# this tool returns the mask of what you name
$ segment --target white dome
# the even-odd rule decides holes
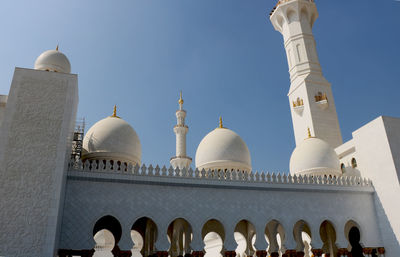
[[[249,150],[245,142],[241,138],[240,136],[231,130],[226,128],[216,128],[205,136],[200,143],[197,149],[195,161],[196,163],[196,168],[208,170],[209,169],[214,170],[219,169],[226,170],[224,169],[232,170],[251,171],[251,160]]]
[[[36,59],[34,66],[34,69],[52,71],[66,73],[70,73],[71,69],[71,67],[70,63],[68,59],[64,54],[57,50],[48,50],[44,52]]]
[[[133,128],[124,120],[118,117],[111,116],[97,122],[89,129],[84,138],[83,143],[83,148],[82,159],[97,160],[116,160],[130,162],[134,164],[141,164],[141,146],[139,138]]]
[[[341,175],[340,163],[337,155],[333,148],[325,141],[315,137],[311,137],[306,139],[299,145],[295,148],[291,156],[290,161],[290,173],[298,175]]]

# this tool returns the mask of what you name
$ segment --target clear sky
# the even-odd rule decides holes
[[[217,126],[219,115],[223,117],[224,125],[238,133],[246,142],[250,150],[254,170],[275,171],[288,171],[290,155],[295,147],[288,99],[289,75],[281,34],[273,29],[267,16],[277,1],[267,0],[147,0],[83,1],[79,0],[57,1],[5,0],[0,2],[0,94],[8,94],[14,67],[32,68],[36,57],[46,50],[55,48],[57,43],[70,60],[73,72],[79,75],[79,104],[78,117],[85,117],[87,129],[97,121],[110,115],[114,104],[118,105],[118,115],[130,123],[139,135],[142,145],[142,162],[146,164],[169,164],[169,160],[175,153],[175,136],[172,129],[176,122],[175,115],[179,90],[183,91],[189,128],[188,139],[188,154],[194,159],[197,146],[203,137]],[[393,0],[376,0],[324,1],[320,0],[316,2],[320,15],[313,28],[324,76],[331,82],[344,141],[350,139],[353,131],[380,115],[400,117],[400,2]]]

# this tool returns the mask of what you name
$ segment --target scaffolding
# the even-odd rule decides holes
[[[83,139],[84,135],[85,125],[85,118],[79,118],[76,120],[75,127],[73,137],[72,145],[71,158],[73,160],[76,162],[80,160],[82,152]]]

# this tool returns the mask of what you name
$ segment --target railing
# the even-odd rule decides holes
[[[283,184],[301,184],[324,185],[349,186],[364,187],[372,186],[372,180],[355,176],[341,176],[339,177],[333,176],[293,175],[284,173],[254,172],[249,173],[244,171],[230,170],[203,170],[188,168],[181,169],[163,166],[163,167],[149,165],[148,167],[145,165],[139,166],[124,162],[113,160],[104,160],[100,161],[96,160],[87,160],[83,162],[71,160],[69,167],[69,171],[104,173],[115,173],[138,176],[156,177],[175,178],[226,181],[236,181],[254,183]]]

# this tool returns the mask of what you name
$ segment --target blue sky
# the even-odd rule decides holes
[[[196,148],[203,137],[218,125],[218,117],[222,115],[225,126],[235,131],[246,141],[251,153],[253,169],[268,171],[288,171],[290,155],[295,147],[288,99],[289,79],[287,64],[280,33],[275,31],[269,21],[268,14],[277,1],[269,0],[170,0],[82,1],[78,0],[60,1],[29,1],[0,1],[0,71],[0,94],[8,94],[14,67],[32,68],[36,57],[42,52],[60,45],[60,50],[68,56],[72,66],[72,72],[78,74],[80,99],[78,117],[86,117],[87,129],[97,121],[111,114],[114,103],[118,105],[118,115],[130,123],[139,135],[142,145],[142,163],[167,164],[175,152],[175,138],[172,128],[176,122],[175,116],[179,91],[183,90],[189,128],[188,139],[188,154],[194,159]],[[324,75],[331,83],[344,141],[351,138],[351,132],[380,115],[400,117],[399,99],[400,93],[400,2],[392,0],[323,1],[316,1],[319,15],[313,30]]]

